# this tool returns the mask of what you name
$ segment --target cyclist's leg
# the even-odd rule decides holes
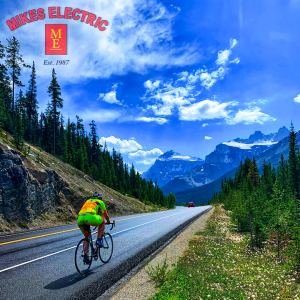
[[[97,238],[100,239],[101,239],[103,233],[105,228],[105,223],[103,219],[100,215],[93,215],[93,224],[90,225],[97,226],[98,226],[98,233]]]
[[[98,231],[97,238],[100,239],[101,239],[103,233],[105,228],[105,224],[103,220],[102,223],[102,224],[98,226]]]
[[[84,216],[79,216],[77,223],[79,228],[86,238],[91,234],[90,226],[87,224],[88,222],[87,218]],[[84,246],[84,253],[87,254],[88,254],[89,247],[89,243],[86,241],[85,240],[83,244]]]

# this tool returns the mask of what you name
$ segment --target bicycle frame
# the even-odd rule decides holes
[[[96,260],[98,259],[98,247],[96,244],[96,249],[95,249],[93,244],[92,233],[91,233],[88,238],[89,239],[88,242],[91,243],[92,247],[93,254],[92,255],[95,261]],[[112,230],[115,226],[115,221],[112,222],[108,224],[104,224],[107,225],[111,224],[111,226],[110,230]],[[105,233],[105,229],[104,231],[101,238],[102,239],[106,232]],[[95,229],[99,226],[95,226],[93,230],[97,230]],[[103,247],[106,248],[108,247]]]

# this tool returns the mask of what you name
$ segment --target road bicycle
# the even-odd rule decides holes
[[[89,270],[91,266],[93,260],[97,262],[98,256],[103,263],[108,263],[112,256],[113,250],[113,239],[110,233],[104,231],[101,240],[104,246],[105,247],[99,247],[96,243],[93,245],[92,233],[88,237],[81,239],[76,248],[75,255],[75,265],[77,270],[81,275],[85,275]],[[88,257],[90,263],[86,264],[84,261],[84,242],[88,243]],[[115,221],[111,222],[104,225],[112,225],[110,229],[111,231],[115,226]],[[98,227],[96,226],[94,230]]]

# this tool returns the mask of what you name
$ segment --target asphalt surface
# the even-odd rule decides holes
[[[95,299],[149,255],[200,214],[207,210],[210,206],[187,208],[178,207],[174,210],[152,213],[124,216],[110,219],[116,221],[116,227],[110,232],[110,225],[106,226],[106,230],[112,234],[114,242],[114,251],[109,264],[104,264],[99,260],[93,261],[89,274],[82,276],[76,272],[74,261],[74,257],[76,245],[83,236],[75,224],[8,235],[0,236],[0,299],[27,299]],[[94,240],[97,235],[93,235]]]

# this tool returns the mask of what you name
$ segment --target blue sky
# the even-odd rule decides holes
[[[145,171],[160,154],[171,149],[182,154],[204,158],[220,143],[237,137],[246,138],[256,130],[266,133],[274,132],[283,126],[289,127],[292,119],[296,129],[300,129],[299,113],[300,105],[300,78],[298,72],[300,68],[300,49],[299,28],[300,0],[283,1],[267,0],[262,1],[250,0],[220,1],[216,0],[162,1],[117,0],[93,1],[8,1],[0,0],[0,10],[3,17],[0,26],[0,38],[2,42],[15,35],[21,44],[21,52],[28,64],[35,60],[38,78],[38,100],[42,111],[49,100],[46,90],[51,78],[51,66],[43,66],[43,60],[70,59],[69,66],[56,66],[58,81],[61,85],[64,102],[63,115],[74,120],[77,113],[83,119],[87,129],[92,118],[97,122],[99,139],[123,153],[127,162],[133,162],[138,170]],[[102,32],[84,23],[73,20],[46,18],[19,28],[11,32],[4,21],[16,15],[32,9],[43,8],[47,11],[48,6],[72,7],[91,12],[110,22],[106,30]],[[44,56],[44,24],[60,24],[68,24],[68,56]],[[29,71],[23,71],[23,82],[28,83]]]

